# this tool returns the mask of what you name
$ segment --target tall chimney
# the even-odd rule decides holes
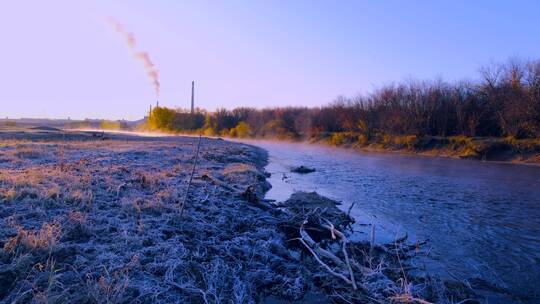
[[[194,81],[192,81],[191,99],[191,114],[194,114]]]

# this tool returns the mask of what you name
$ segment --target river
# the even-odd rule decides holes
[[[415,260],[416,265],[428,272],[444,277],[472,282],[484,281],[507,290],[496,294],[486,293],[489,303],[540,303],[540,236],[540,167],[486,162],[399,155],[391,153],[366,153],[314,145],[270,142],[264,141],[248,141],[269,151],[269,163],[266,169],[271,175],[269,180],[273,187],[267,194],[267,198],[282,201],[287,199],[293,191],[313,191],[342,202],[341,208],[347,210],[351,204],[355,203],[351,213],[359,223],[375,225],[376,241],[387,242],[407,233],[411,241],[428,240],[426,256]],[[316,172],[302,175],[290,172],[291,167],[302,165],[315,168]],[[356,237],[367,237],[366,225],[357,225]]]

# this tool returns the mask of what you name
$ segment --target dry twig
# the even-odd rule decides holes
[[[304,221],[300,228],[300,232],[301,238],[298,240],[310,251],[317,261],[320,264],[331,274],[343,280],[348,284],[352,285],[355,291],[357,287],[354,277],[349,261],[345,246],[346,240],[345,236],[341,232],[334,228],[330,222],[330,226],[323,225],[328,229],[329,229],[334,237],[334,233],[339,236],[342,240],[344,245],[343,244],[344,255],[345,253],[346,264],[342,261],[332,253],[319,247],[307,233],[304,229],[304,224],[308,221]],[[323,255],[331,260],[339,266],[347,266],[351,279],[348,278],[342,274],[335,271],[327,264],[323,262],[311,246],[312,246],[322,255]],[[308,245],[309,242],[312,245]]]
[[[346,248],[348,241],[344,234],[335,228],[333,224],[329,221],[325,219],[324,219],[328,224],[328,226],[324,225],[322,226],[330,230],[333,238],[335,239],[335,235],[336,235],[341,239],[342,243],[342,251],[344,255],[346,264],[350,275],[352,285],[354,290],[358,289],[357,288],[356,282],[354,276],[354,275]]]

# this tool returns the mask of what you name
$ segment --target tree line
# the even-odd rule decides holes
[[[386,85],[369,94],[364,94],[352,97],[340,96],[329,105],[320,107],[293,107],[258,109],[242,107],[231,110],[219,109],[213,112],[209,112],[199,109],[193,114],[181,109],[154,108],[148,119],[147,128],[175,132],[201,132],[207,135],[293,139],[306,139],[334,134],[347,133],[360,135],[367,140],[381,135],[446,137],[459,135],[470,137],[493,137],[540,138],[540,60],[526,60],[512,59],[505,63],[491,65],[480,70],[480,79],[475,81],[461,81],[450,83],[439,79],[430,81],[407,81]]]

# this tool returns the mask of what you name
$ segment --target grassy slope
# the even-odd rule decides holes
[[[414,135],[408,136],[396,136],[386,135],[374,136],[368,139],[365,135],[357,133],[347,132],[342,133],[322,134],[311,139],[311,142],[322,143],[336,146],[352,148],[361,150],[378,151],[391,151],[432,156],[485,160],[490,161],[501,161],[540,164],[540,139],[489,138],[457,136],[449,137],[436,137],[430,136],[418,137]]]

